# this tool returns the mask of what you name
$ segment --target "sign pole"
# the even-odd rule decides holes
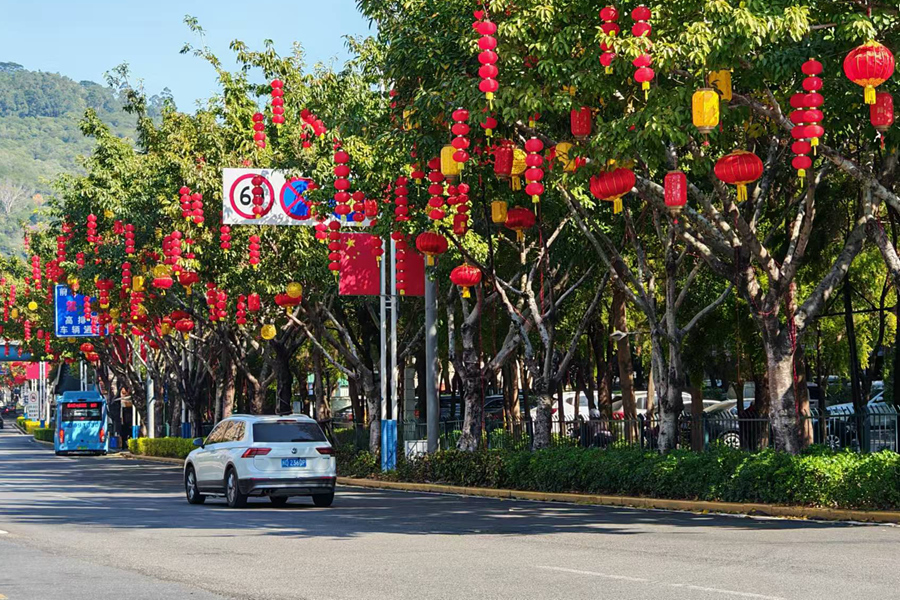
[[[400,408],[399,389],[399,380],[406,375],[398,371],[397,335],[399,311],[400,307],[396,287],[396,244],[392,238],[390,243],[391,277],[389,281],[391,309],[390,322],[390,329],[391,391],[391,401],[392,413],[399,422],[403,422],[404,416]]]
[[[387,356],[388,351],[387,342],[387,295],[386,267],[384,259],[380,261],[380,358],[379,369],[381,396],[381,420],[384,421],[387,417],[387,406],[389,401],[388,394],[388,378],[387,367],[388,363]],[[396,419],[396,414],[391,411],[391,417]]]

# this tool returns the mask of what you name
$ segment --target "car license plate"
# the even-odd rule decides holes
[[[300,458],[285,458],[287,459],[282,459],[281,463],[283,468],[306,468],[306,459]]]

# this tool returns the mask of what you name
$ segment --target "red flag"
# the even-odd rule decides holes
[[[409,297],[423,297],[425,293],[425,257],[413,248],[408,248],[406,252],[404,271],[407,287],[404,296]]]
[[[380,296],[380,267],[372,251],[378,247],[378,237],[370,234],[356,234],[344,233],[341,238],[344,249],[341,260],[339,295]]]

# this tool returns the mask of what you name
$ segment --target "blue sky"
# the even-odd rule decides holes
[[[165,87],[170,88],[180,109],[191,110],[197,99],[206,98],[217,90],[213,71],[202,59],[178,53],[185,42],[199,43],[183,23],[184,15],[196,16],[206,32],[206,43],[228,65],[234,64],[228,45],[233,39],[240,39],[256,50],[261,48],[263,39],[273,39],[280,54],[287,54],[295,40],[301,42],[307,53],[308,63],[335,60],[342,62],[348,57],[343,36],[370,34],[368,22],[357,12],[354,0],[291,0],[256,2],[229,0],[154,0],[138,2],[131,0],[44,0],[32,2],[0,0],[0,62],[17,62],[29,69],[60,73],[76,80],[90,80],[103,83],[103,73],[126,61],[135,79],[141,78],[148,93],[157,93]]]

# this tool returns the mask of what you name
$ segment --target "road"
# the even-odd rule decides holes
[[[332,509],[317,509],[306,499],[295,499],[283,510],[259,500],[243,511],[229,510],[220,500],[193,507],[184,501],[179,468],[112,457],[58,458],[42,446],[8,428],[0,433],[0,597],[12,600],[305,599],[391,600],[470,599],[616,599],[727,599],[784,600],[900,597],[900,580],[895,563],[900,551],[900,528],[757,519],[390,492],[341,488]]]

